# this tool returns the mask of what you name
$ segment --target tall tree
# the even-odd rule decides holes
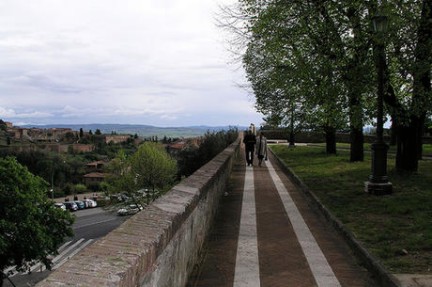
[[[73,232],[71,228],[73,221],[73,217],[68,213],[54,207],[53,202],[47,198],[49,186],[43,179],[30,173],[25,167],[21,165],[12,157],[6,158],[0,158],[0,270],[4,270],[6,267],[16,265],[17,270],[28,270],[36,260],[43,262],[49,269],[51,265],[50,255],[57,254],[57,250],[63,242],[65,238],[72,236]],[[3,280],[0,280],[1,287]]]
[[[311,126],[320,127],[326,135],[327,153],[336,153],[335,133],[338,128],[344,126],[343,90],[339,80],[340,76],[334,64],[337,55],[335,51],[338,47],[332,44],[334,40],[332,23],[328,19],[327,10],[318,2],[311,1],[307,7],[298,1],[289,1],[290,5],[277,1],[267,1],[265,5],[261,5],[257,2],[249,1],[240,1],[244,6],[243,11],[252,11],[256,13],[255,17],[250,16],[250,34],[246,52],[243,60],[248,78],[257,99],[257,108],[263,112],[281,110],[291,111],[291,107],[301,105],[304,114],[319,113],[320,117],[303,116],[301,120],[311,119],[320,121],[306,123]],[[254,5],[258,5],[256,9],[248,8]],[[293,113],[286,113],[288,119]]]
[[[134,154],[128,157],[124,151],[120,151],[117,156],[110,164],[108,170],[111,174],[109,180],[114,192],[123,192],[137,204],[141,204],[144,199],[142,196],[142,190],[147,190],[147,198],[144,200],[148,203],[155,198],[156,194],[167,191],[173,184],[177,174],[177,164],[175,160],[171,158],[162,145],[154,142],[144,142]]]
[[[234,20],[225,22],[242,39],[236,42],[244,46],[236,51],[242,53],[247,76],[257,100],[257,109],[268,115],[281,114],[281,106],[293,102],[286,99],[293,99],[297,103],[299,99],[306,114],[317,113],[318,117],[312,115],[311,120],[319,120],[328,137],[328,152],[334,147],[333,135],[339,124],[349,123],[351,133],[351,161],[363,160],[363,126],[375,118],[375,101],[369,100],[374,96],[376,88],[376,73],[371,73],[374,64],[371,50],[376,51],[376,43],[371,27],[372,16],[379,10],[389,17],[390,26],[387,49],[388,63],[385,67],[385,82],[386,92],[384,98],[388,111],[391,115],[394,128],[398,132],[396,166],[398,170],[416,171],[421,152],[421,141],[425,115],[431,110],[431,51],[432,41],[431,0],[398,1],[394,0],[382,1],[382,5],[374,1],[363,1],[273,0],[262,1],[252,0],[239,0],[237,12],[225,9]],[[344,119],[343,114],[348,114],[349,119]]]
[[[431,109],[432,98],[431,89],[432,36],[432,1],[428,0],[403,2],[395,1],[386,1],[380,9],[389,16],[390,24],[387,43],[388,62],[384,68],[384,78],[386,90],[384,97],[385,102],[389,108],[396,135],[397,146],[396,169],[400,171],[416,171],[418,167],[418,160],[421,156],[423,129],[426,115]]]
[[[177,162],[169,155],[161,144],[152,142],[146,142],[140,146],[135,154],[131,158],[131,171],[136,177],[136,182],[139,187],[151,189],[150,190],[153,195],[157,192],[163,192],[172,186],[175,180],[177,172]]]

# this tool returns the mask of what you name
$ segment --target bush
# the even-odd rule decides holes
[[[93,183],[89,184],[88,188],[93,192],[97,192],[102,190],[101,187],[100,183]]]
[[[63,188],[63,193],[65,196],[73,194],[75,189],[74,185],[70,183],[67,183]]]
[[[190,175],[202,166],[208,162],[221,152],[232,143],[236,140],[238,136],[238,132],[237,128],[231,128],[227,131],[223,130],[218,132],[207,132],[203,137],[200,145],[197,149],[189,147],[181,151],[179,155],[178,165],[179,167],[179,177],[186,176]]]
[[[87,187],[83,184],[76,184],[74,187],[74,193],[79,193],[77,194],[85,193],[87,191]]]

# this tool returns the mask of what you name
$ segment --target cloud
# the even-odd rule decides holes
[[[15,110],[11,109],[7,109],[0,107],[0,117],[7,118],[25,119],[42,118],[47,118],[52,116],[52,114],[46,112],[34,111],[26,111],[18,112],[18,114]]]
[[[20,0],[8,1],[0,1],[0,88],[2,92],[0,116],[11,121],[27,117],[35,122],[59,123],[67,121],[94,122],[112,122],[153,124],[162,126],[183,125],[187,123],[212,125],[221,123],[232,124],[250,123],[252,119],[260,120],[261,116],[255,112],[246,92],[236,87],[235,82],[244,81],[243,73],[229,66],[230,57],[224,47],[224,35],[215,25],[214,17],[221,2],[214,0],[145,0],[91,0],[42,0],[34,1]]]

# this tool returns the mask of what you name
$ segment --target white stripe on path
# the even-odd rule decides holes
[[[247,167],[246,169],[244,186],[242,206],[239,233],[236,262],[233,287],[260,287],[259,266],[257,237],[256,214],[255,201],[253,167]]]
[[[93,242],[93,239],[90,239],[76,249],[70,254],[65,258],[64,259],[54,266],[53,270],[57,269],[58,268],[68,261],[69,259],[75,255],[80,251],[86,247],[88,245]]]
[[[94,239],[90,239],[86,240],[82,238],[71,245],[70,244],[74,241],[69,241],[63,244],[58,250],[58,255],[52,259],[52,270],[56,269],[65,263],[72,257],[88,245],[94,241]],[[41,272],[46,270],[46,266],[41,262],[37,262],[28,270],[31,272]],[[23,272],[19,272],[15,270],[16,266],[12,266],[2,272],[5,272],[3,273],[12,272],[8,277],[13,277],[19,274],[27,274],[28,271]]]
[[[334,287],[341,286],[333,271],[316,241],[287,190],[274,168],[270,161],[265,161],[266,164],[286,211],[298,240],[302,248],[311,270],[318,286],[326,287],[330,286]]]

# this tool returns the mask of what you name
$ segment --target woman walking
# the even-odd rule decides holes
[[[267,140],[263,132],[260,132],[259,138],[257,139],[256,146],[256,152],[258,159],[258,165],[261,166],[263,159],[267,160]]]

